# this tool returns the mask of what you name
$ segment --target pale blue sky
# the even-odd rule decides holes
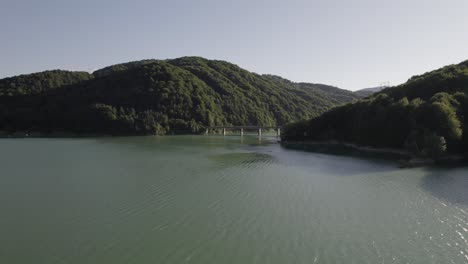
[[[295,81],[325,83],[352,90],[376,86],[387,81],[394,85],[404,82],[412,75],[468,59],[468,0],[394,0],[390,1],[372,0],[271,0],[267,1],[255,0],[136,0],[130,1],[108,0],[0,0],[0,78],[14,75],[51,69],[84,70],[90,71],[107,65],[136,60],[152,58],[162,59],[193,55],[230,61],[253,72],[276,74]]]

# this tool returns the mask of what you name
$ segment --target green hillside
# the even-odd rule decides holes
[[[52,70],[43,72],[17,76],[3,79],[0,80],[0,96],[30,95],[35,94],[44,93],[57,88],[61,88],[79,83],[83,81],[91,80],[95,76],[86,72],[74,72],[58,70]]]
[[[279,77],[255,74],[228,62],[203,59],[198,57],[185,57],[171,60],[146,60],[115,65],[104,68],[91,74],[75,72],[51,71],[8,78],[0,80],[0,130],[10,133],[17,131],[30,131],[48,133],[60,131],[65,132],[95,134],[128,135],[180,133],[198,133],[207,125],[281,125],[294,121],[317,116],[334,106],[352,101],[359,98],[351,92],[326,85],[294,83]]]
[[[456,65],[452,65],[418,76],[413,77],[406,83],[396,87],[388,88],[365,99],[336,108],[310,120],[294,123],[286,127],[283,132],[283,140],[298,140],[327,141],[332,140],[376,147],[386,147],[410,150],[418,155],[436,158],[446,154],[468,153],[468,61]]]

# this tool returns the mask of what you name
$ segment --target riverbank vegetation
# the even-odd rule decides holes
[[[334,141],[358,144],[358,145],[382,148],[405,149],[417,156],[428,157],[436,160],[449,155],[467,155],[468,151],[468,61],[456,65],[452,65],[418,76],[413,77],[406,83],[396,87],[388,88],[367,98],[333,109],[317,117],[304,121],[293,123],[283,128],[282,141]]]

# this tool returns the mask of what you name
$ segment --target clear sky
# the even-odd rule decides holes
[[[325,83],[352,90],[376,86],[387,81],[394,85],[404,82],[410,77],[448,64],[457,63],[468,59],[468,0],[252,0],[87,0],[0,0],[0,78],[50,69],[85,70],[90,71],[113,64],[135,60],[154,58],[162,59],[186,56],[201,56],[211,59],[227,60],[256,73],[267,73],[279,75],[294,81]]]

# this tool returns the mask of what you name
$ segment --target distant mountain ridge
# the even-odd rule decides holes
[[[353,92],[359,96],[364,97],[366,97],[378,92],[382,91],[384,89],[388,88],[388,86],[380,86],[378,87],[366,88],[355,91]]]
[[[5,78],[0,80],[0,131],[38,131],[46,134],[56,131],[61,131],[80,134],[140,135],[151,134],[184,133],[198,133],[204,126],[217,125],[283,125],[289,122],[317,116],[331,108],[358,99],[354,93],[334,87],[320,84],[294,83],[280,77],[256,74],[224,61],[210,60],[198,57],[184,57],[170,60],[145,60],[114,65],[89,73],[57,70]]]

